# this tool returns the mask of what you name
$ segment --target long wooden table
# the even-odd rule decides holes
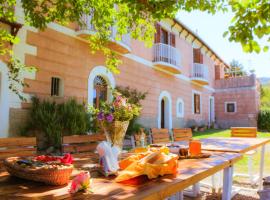
[[[116,183],[111,179],[103,177],[97,178],[93,178],[93,182],[92,189],[93,193],[87,194],[80,192],[73,195],[68,193],[69,186],[58,187],[48,186],[42,184],[24,180],[10,176],[7,172],[0,172],[0,199],[98,199],[147,199],[154,200],[163,199],[172,195],[216,173],[221,170],[226,170],[236,162],[243,157],[241,154],[233,153],[227,153],[213,152],[211,158],[201,159],[179,160],[179,172],[175,175],[168,175],[145,182],[145,184],[137,186],[133,186]],[[75,167],[82,169],[87,168],[89,163],[92,162],[91,157],[87,158],[87,156],[81,156],[75,160]]]
[[[210,138],[200,139],[200,140],[202,144],[202,149],[204,150],[216,152],[230,152],[239,153],[243,154],[261,147],[261,158],[260,163],[259,182],[259,189],[263,188],[262,187],[263,175],[264,167],[265,149],[265,145],[269,143],[270,143],[270,138],[246,138],[240,137],[222,138],[218,137],[220,138]],[[183,147],[187,147],[188,145],[188,141],[182,141],[178,142],[174,142],[180,145],[183,145]],[[229,173],[233,173],[233,168],[232,167],[231,172]],[[233,181],[231,180],[227,180],[231,182]],[[222,195],[225,195],[224,191]]]

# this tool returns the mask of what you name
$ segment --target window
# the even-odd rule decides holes
[[[177,117],[180,117],[178,118],[183,117],[184,117],[184,103],[182,99],[180,97],[177,101],[176,108]]]
[[[203,64],[203,56],[200,49],[193,48],[193,62],[196,63]]]
[[[93,95],[94,99],[93,104],[94,102],[94,107],[99,108],[100,104],[100,102],[105,101],[107,100],[107,96],[108,88],[107,82],[103,77],[98,75],[98,76],[95,77],[94,82],[94,92],[93,90],[94,94]]]
[[[193,109],[194,113],[195,114],[200,114],[201,112],[201,101],[200,94],[194,93],[193,96],[194,94],[193,99],[193,105],[194,111]]]
[[[56,77],[52,77],[51,80],[51,96],[62,96],[63,94],[63,87],[62,80],[60,78]]]
[[[225,112],[230,113],[235,113],[236,111],[236,102],[225,102]]]

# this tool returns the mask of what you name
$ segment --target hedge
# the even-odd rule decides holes
[[[270,109],[263,109],[265,110],[260,110],[258,117],[258,128],[261,130],[270,132]]]

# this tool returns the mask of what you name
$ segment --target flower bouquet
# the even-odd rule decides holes
[[[97,110],[96,115],[99,125],[102,130],[105,134],[107,139],[113,146],[117,146],[121,149],[122,149],[124,137],[126,133],[129,123],[130,120],[134,117],[139,115],[141,107],[135,104],[130,103],[128,99],[122,96],[119,92],[115,91],[113,91],[113,98],[112,102],[102,102],[100,108]]]

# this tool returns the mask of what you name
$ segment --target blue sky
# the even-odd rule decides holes
[[[232,13],[218,13],[213,16],[213,15],[196,11],[189,13],[182,11],[178,13],[177,18],[195,32],[197,32],[204,41],[228,63],[230,63],[233,58],[239,61],[244,65],[247,70],[251,69],[255,69],[256,73],[258,77],[270,77],[270,50],[266,53],[262,52],[259,54],[253,53],[251,54],[243,52],[241,45],[237,43],[229,42],[228,39],[223,37],[223,33],[226,31],[230,24],[230,21],[232,17]]]

